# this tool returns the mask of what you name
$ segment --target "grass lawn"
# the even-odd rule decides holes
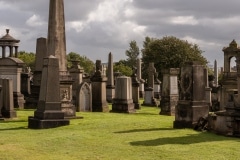
[[[4,121],[0,121],[0,160],[157,160],[161,159],[184,160],[188,159],[195,160],[227,160],[225,159],[234,160],[240,159],[240,139],[221,136],[206,132],[198,132],[191,129],[172,129],[174,118],[173,116],[163,116],[159,115],[159,108],[149,107],[143,107],[134,114],[100,113],[95,113],[85,112],[78,113],[76,114],[85,118],[70,120],[70,125],[62,127],[51,129],[35,130],[27,128],[28,122],[27,117],[33,115],[34,110],[17,110],[18,119]]]

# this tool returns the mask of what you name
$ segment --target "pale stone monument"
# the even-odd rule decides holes
[[[67,125],[69,125],[69,120],[65,119],[64,118],[64,113],[61,108],[60,90],[59,75],[59,62],[57,58],[51,55],[47,58],[44,58],[43,63],[42,75],[40,93],[38,105],[37,109],[34,113],[34,117],[29,117],[28,123],[28,127],[30,128],[39,129],[52,128]]]
[[[108,104],[106,98],[106,87],[107,77],[103,75],[102,74],[102,68],[101,61],[100,60],[96,60],[96,70],[95,74],[91,77],[92,93],[92,111],[95,112],[107,112],[109,111]]]
[[[134,105],[132,97],[132,86],[131,77],[121,76],[116,79],[115,97],[113,100],[112,108],[111,112],[124,113],[133,113],[135,112]]]
[[[112,101],[115,96],[115,90],[114,81],[113,66],[113,57],[111,52],[110,51],[108,58],[108,72],[107,79],[108,77],[107,84],[107,102],[112,103]]]
[[[178,77],[180,70],[179,68],[171,68],[169,69],[163,69],[162,71],[163,79],[161,97],[160,107],[161,109],[160,114],[163,115],[168,115],[172,116],[175,115],[175,108],[177,104],[179,97],[178,81]]]
[[[201,117],[207,117],[209,112],[209,107],[206,102],[205,87],[206,86],[204,78],[204,66],[202,65],[198,62],[190,62],[185,64],[185,66],[181,68],[181,72],[180,91],[180,97],[177,105],[175,111],[175,115],[174,128],[193,128],[197,125],[198,121]]]
[[[47,56],[52,55],[58,58],[59,62],[60,86],[60,94],[62,110],[64,111],[65,115],[65,117],[75,117],[76,113],[75,107],[72,103],[72,86],[73,82],[72,78],[67,70],[66,51],[66,47],[65,26],[64,8],[64,4],[63,0],[50,0],[49,11],[48,31],[47,46]]]
[[[1,113],[4,118],[13,118],[17,117],[16,111],[14,109],[13,91],[13,80],[11,79],[0,79],[0,85],[4,87],[2,87],[1,100],[3,102],[0,102]]]
[[[138,58],[137,61],[137,76],[139,83],[140,81],[139,88],[139,96],[140,98],[144,98],[144,84],[145,82],[142,78],[142,69],[141,71],[142,66],[141,68],[142,63],[140,58]]]
[[[92,110],[92,95],[91,86],[86,82],[82,82],[84,83],[81,83],[77,90],[77,96],[76,103],[77,111],[86,112],[86,111],[91,112]]]

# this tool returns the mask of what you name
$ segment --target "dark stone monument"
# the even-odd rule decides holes
[[[1,97],[2,101],[0,107],[1,105],[1,113],[4,118],[13,118],[17,117],[16,111],[14,109],[13,91],[13,80],[11,79],[0,79],[0,85],[4,86],[2,88],[2,95]]]
[[[140,95],[139,89],[140,83],[137,77],[137,69],[135,68],[133,68],[133,73],[131,77],[132,83],[132,97],[134,105],[134,109],[140,109],[141,107],[140,103],[139,102],[139,96],[140,98],[139,93]]]
[[[204,66],[202,65],[198,62],[190,62],[185,65],[185,66],[181,68],[181,72],[180,93],[180,98],[176,107],[175,114],[174,128],[194,128],[198,121],[200,117],[207,117],[209,112],[209,107],[206,102],[205,99],[205,89],[206,83],[205,85],[204,70]]]
[[[95,74],[91,77],[92,91],[92,111],[95,112],[109,112],[108,104],[106,98],[106,87],[107,77],[103,75],[102,74],[102,67],[101,62],[102,61],[98,60],[96,62],[96,70]]]
[[[108,62],[108,73],[107,77],[108,76],[107,84],[106,88],[107,86],[107,102],[112,103],[112,101],[115,96],[115,91],[114,80],[113,65],[113,57],[111,52],[109,53]]]
[[[4,120],[3,116],[2,115],[3,99],[2,86],[1,84],[0,86],[0,120]]]
[[[39,129],[52,128],[67,125],[69,125],[69,120],[65,119],[64,118],[64,113],[61,109],[60,93],[59,72],[59,62],[57,58],[53,56],[51,56],[47,58],[44,58],[43,65],[42,76],[40,92],[39,100],[37,109],[34,113],[34,117],[29,117],[28,124],[28,128]]]

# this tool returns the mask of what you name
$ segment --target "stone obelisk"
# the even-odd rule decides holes
[[[108,62],[108,74],[107,87],[106,85],[107,91],[107,102],[111,103],[112,101],[115,96],[115,90],[114,81],[113,66],[113,57],[111,52],[109,53]]]
[[[72,88],[73,82],[72,78],[67,70],[66,51],[66,44],[65,27],[64,6],[64,1],[62,0],[50,0],[49,11],[48,33],[47,52],[48,56],[52,55],[59,59],[59,63],[60,85],[60,95],[62,110],[65,114],[65,117],[75,117],[75,107],[72,103]]]

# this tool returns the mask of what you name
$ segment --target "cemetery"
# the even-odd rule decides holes
[[[36,38],[36,59],[33,73],[30,67],[24,67],[25,63],[18,57],[18,49],[21,41],[12,37],[9,29],[6,29],[6,35],[0,38],[0,44],[2,51],[0,62],[0,129],[1,133],[0,146],[0,159],[110,159],[203,159],[239,159],[240,154],[238,147],[240,140],[240,93],[240,49],[234,39],[228,46],[223,48],[224,62],[221,83],[218,82],[218,66],[215,60],[214,76],[209,76],[207,68],[199,61],[190,61],[185,63],[180,67],[165,67],[158,70],[158,64],[150,63],[143,65],[141,58],[137,58],[130,77],[113,71],[113,53],[106,54],[108,61],[106,69],[101,60],[96,60],[93,75],[86,75],[79,60],[71,60],[71,67],[67,66],[64,6],[63,0],[49,0],[49,13],[47,37]],[[236,71],[231,70],[230,63],[232,58],[236,58]],[[143,66],[147,72],[146,79],[142,78]]]

